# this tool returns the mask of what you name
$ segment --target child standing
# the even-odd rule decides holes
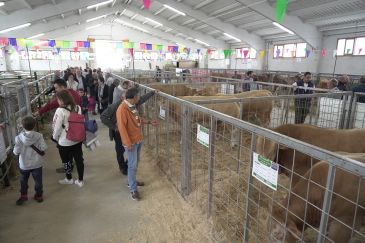
[[[28,186],[28,180],[31,173],[35,183],[35,192],[34,199],[39,203],[43,202],[43,196],[42,173],[42,167],[44,152],[47,148],[47,146],[44,140],[43,135],[37,132],[33,131],[36,124],[36,120],[32,117],[28,116],[23,118],[22,125],[24,130],[15,138],[15,144],[13,152],[15,155],[19,155],[19,169],[20,173],[21,195],[19,199],[16,202],[17,205],[21,205],[28,200],[27,192]]]
[[[89,102],[88,98],[86,94],[83,89],[79,89],[79,94],[81,98],[81,103],[82,113],[84,116],[86,121],[87,119],[88,121],[88,116]]]

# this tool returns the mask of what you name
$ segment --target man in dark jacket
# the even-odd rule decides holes
[[[75,79],[78,83],[78,90],[83,89],[85,93],[87,90],[87,84],[86,79],[82,74],[81,70],[77,70],[76,73],[76,75]]]
[[[353,92],[358,92],[365,93],[365,76],[361,76],[359,82],[360,84],[352,89]],[[365,103],[365,95],[359,95],[358,102],[363,103]]]
[[[304,123],[307,115],[309,114],[310,110],[311,102],[311,98],[296,98],[295,101],[295,124],[300,124]],[[309,88],[316,88],[311,80],[312,76],[310,72],[306,72],[304,75],[303,79],[298,81],[298,82],[293,83],[293,86],[297,87],[299,87],[294,89],[294,91],[295,95],[310,94],[314,93],[312,89],[306,89]]]
[[[121,100],[117,102],[110,105],[101,115],[101,119],[102,123],[108,127],[109,127],[109,131],[110,141],[114,140],[115,144],[115,148],[119,169],[120,170],[122,174],[127,175],[128,168],[127,161],[125,161],[124,156],[125,149],[124,148],[117,126],[116,112],[118,108],[122,102],[122,98]],[[155,94],[155,90],[150,92],[140,97],[139,101],[136,105],[137,109],[150,98]]]
[[[108,100],[109,94],[109,89],[108,85],[105,84],[105,81],[103,77],[101,76],[99,77],[98,78],[98,93],[97,97],[99,114],[103,114],[101,113],[108,107],[108,103],[109,99]]]

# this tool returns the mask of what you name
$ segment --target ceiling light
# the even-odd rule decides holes
[[[164,25],[156,21],[149,18],[144,18],[147,20],[151,22],[156,24],[157,25],[161,26]]]
[[[210,45],[198,39],[195,39],[195,41],[204,45],[209,46],[210,46]]]
[[[183,16],[186,16],[186,14],[170,6],[166,4],[163,4],[163,6],[179,14]]]
[[[224,35],[239,42],[241,42],[241,40],[229,34],[225,33],[224,34]]]
[[[1,34],[4,33],[19,29],[27,27],[31,25],[31,23],[25,23],[27,24],[20,25],[6,29],[0,31]]]
[[[33,39],[44,35],[44,33],[41,33],[27,38],[28,39]]]
[[[0,7],[5,5],[5,3],[4,2],[0,2]]]
[[[113,0],[110,0],[106,1],[92,5],[88,6],[87,9],[97,8],[97,7],[108,4],[113,2]]]
[[[86,28],[86,30],[88,30],[96,28],[101,26],[103,24],[96,24],[98,25],[91,26]]]
[[[103,15],[101,16],[100,16],[86,20],[87,23],[90,22],[100,19],[108,17],[106,16],[108,15]]]
[[[279,28],[287,32],[292,35],[294,35],[296,34],[292,31],[283,26],[276,22],[273,22],[273,25],[277,26]]]

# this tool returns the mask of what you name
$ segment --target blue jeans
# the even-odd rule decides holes
[[[138,143],[140,144],[135,144],[132,146],[132,150],[130,151],[126,148],[125,147],[128,159],[128,181],[130,192],[133,192],[138,191],[136,176],[136,175],[138,164],[140,157],[140,151],[142,146],[142,142]]]
[[[41,167],[39,168],[38,168],[30,170],[23,170],[19,168],[20,173],[21,195],[27,195],[28,185],[28,180],[31,173],[35,183],[35,191],[37,196],[42,196],[43,192],[42,177],[42,167]]]

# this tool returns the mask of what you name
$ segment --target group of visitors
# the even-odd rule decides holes
[[[68,68],[62,77],[60,72],[55,73],[56,78],[53,83],[54,97],[33,115],[40,116],[48,112],[55,110],[52,123],[52,140],[56,143],[63,166],[56,170],[65,174],[65,178],[58,181],[61,185],[70,185],[74,184],[80,187],[84,187],[84,162],[82,145],[84,141],[75,139],[78,135],[79,131],[73,127],[75,123],[75,117],[84,115],[83,120],[87,120],[90,114],[95,114],[95,110],[90,107],[90,102],[94,97],[98,104],[97,109],[101,116],[101,121],[109,127],[110,137],[115,143],[115,149],[120,172],[128,177],[128,185],[133,200],[140,200],[138,186],[144,186],[143,182],[136,180],[137,165],[139,160],[143,137],[142,132],[142,125],[147,124],[157,126],[157,121],[146,121],[139,116],[139,107],[156,93],[152,91],[139,98],[139,89],[127,81],[121,82],[113,77],[108,73],[104,75],[101,70],[87,69],[83,72],[88,74],[84,77],[81,68]],[[35,192],[34,199],[38,202],[43,202],[42,163],[47,147],[44,141],[43,135],[35,131],[36,119],[32,116],[27,116],[22,119],[23,130],[15,139],[14,154],[19,156],[20,185],[21,183],[20,196],[16,204],[21,205],[28,200],[28,180],[31,173],[35,183]],[[73,178],[72,173],[74,160],[77,171],[77,179]],[[6,126],[2,123],[0,129]]]

